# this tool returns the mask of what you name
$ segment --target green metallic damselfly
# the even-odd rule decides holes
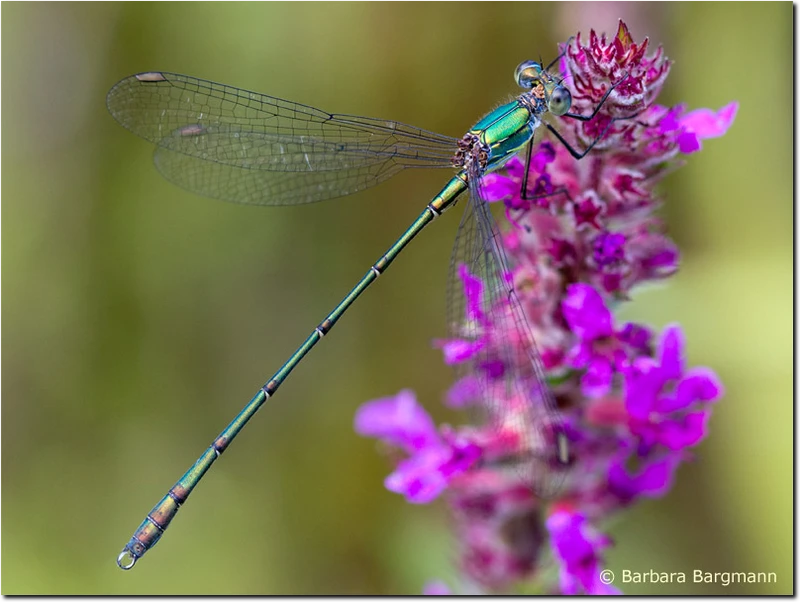
[[[610,86],[591,115],[570,114],[572,98],[561,80],[551,75],[539,62],[525,61],[516,68],[515,78],[524,93],[487,114],[460,140],[396,122],[356,116],[330,114],[315,108],[187,76],[163,72],[145,72],[125,78],[110,90],[106,102],[113,117],[123,126],[156,145],[155,165],[168,180],[201,195],[245,204],[288,205],[307,203],[348,195],[380,183],[405,168],[453,168],[457,171],[415,220],[252,399],[146,517],[116,560],[121,569],[130,569],[158,540],[196,485],[249,420],[357,298],[380,276],[411,240],[466,193],[470,198],[455,242],[448,293],[454,313],[447,320],[464,336],[463,306],[456,273],[462,263],[485,284],[486,307],[502,307],[492,319],[509,321],[520,337],[530,372],[530,385],[517,392],[529,405],[529,446],[546,460],[525,462],[518,470],[521,479],[540,497],[553,496],[561,481],[557,468],[569,465],[569,450],[530,327],[507,275],[509,271],[498,228],[481,193],[481,177],[525,149],[529,164],[535,131],[542,124],[579,160],[605,135],[609,126],[581,153],[573,149],[553,126],[540,118],[547,113],[586,121],[592,119],[619,81]],[[485,399],[489,399],[487,377],[481,381]],[[521,193],[527,195],[527,169]]]

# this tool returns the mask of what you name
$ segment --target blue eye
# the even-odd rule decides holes
[[[543,69],[540,63],[528,60],[521,63],[515,70],[515,80],[521,88],[527,89],[531,89],[536,81],[540,79]]]
[[[563,115],[569,111],[572,99],[569,91],[563,86],[560,85],[555,87],[549,97],[548,104],[548,110],[553,114],[558,116]]]

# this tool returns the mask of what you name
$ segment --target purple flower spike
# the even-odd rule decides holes
[[[716,110],[657,105],[656,99],[672,67],[663,50],[633,37],[622,21],[614,36],[576,34],[562,50],[561,73],[551,73],[572,93],[572,114],[596,115],[588,121],[550,115],[550,124],[578,151],[594,145],[584,160],[576,160],[562,142],[548,132],[538,130],[529,164],[523,152],[481,179],[487,202],[501,202],[508,223],[498,239],[508,259],[508,273],[499,275],[516,294],[522,314],[508,321],[511,296],[485,294],[488,283],[459,265],[464,310],[449,339],[436,341],[447,365],[460,365],[460,376],[443,397],[452,411],[471,410],[469,425],[437,428],[410,391],[363,405],[356,417],[357,432],[384,440],[404,452],[384,486],[418,505],[443,497],[450,509],[459,543],[459,567],[465,582],[488,593],[515,591],[522,580],[541,579],[540,589],[569,595],[621,593],[601,580],[605,551],[613,544],[596,526],[642,499],[666,496],[695,447],[708,436],[712,410],[725,391],[712,369],[687,365],[685,332],[675,323],[659,333],[646,325],[620,322],[616,312],[640,287],[669,278],[679,270],[681,254],[656,210],[664,202],[655,187],[706,140],[725,135],[736,117],[737,102]],[[555,498],[538,498],[530,474],[554,486]],[[557,581],[542,566],[543,552],[549,545],[559,569]],[[528,325],[542,363],[534,363],[528,337],[516,325]],[[425,587],[427,594],[450,594],[448,587],[436,582]],[[543,396],[537,382],[543,376],[553,395]]]

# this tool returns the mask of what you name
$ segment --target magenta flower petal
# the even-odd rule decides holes
[[[447,487],[448,481],[438,469],[450,454],[446,447],[433,447],[400,462],[393,473],[388,476],[384,482],[385,487],[390,491],[404,495],[410,503],[422,504],[431,502],[439,496]]]
[[[466,341],[458,339],[453,340],[441,341],[436,344],[443,350],[445,364],[450,365],[460,364],[473,358],[485,347],[485,341],[482,339],[475,341]]]
[[[593,247],[593,258],[595,263],[600,269],[616,266],[623,262],[625,258],[625,245],[626,239],[623,234],[604,231],[599,234],[594,240]]]
[[[562,302],[562,312],[572,332],[582,340],[591,340],[612,335],[613,331],[612,316],[599,293],[591,285],[580,283],[568,286],[566,298]]]
[[[493,173],[485,175],[481,180],[481,187],[483,199],[488,202],[492,202],[503,201],[520,192],[520,184],[507,177]]]
[[[678,135],[678,139],[677,139],[680,152],[686,154],[690,154],[699,151],[702,147],[700,139],[696,133],[689,131],[685,131]]]
[[[686,407],[695,402],[711,402],[715,401],[721,397],[723,393],[723,388],[721,383],[715,373],[711,369],[700,367],[696,367],[688,370],[686,374],[677,387],[677,400],[681,407]]]
[[[564,511],[557,511],[547,519],[546,526],[550,534],[552,547],[560,566],[560,579],[561,591],[566,595],[576,595],[582,593],[593,595],[616,594],[621,593],[614,588],[604,584],[599,577],[602,564],[601,551],[610,545],[610,539],[599,534],[591,527],[583,515]]]
[[[605,209],[604,203],[598,199],[597,195],[592,193],[575,202],[572,209],[576,228],[580,229],[581,227],[589,225],[598,230],[602,229],[598,219]]]
[[[610,466],[608,477],[609,489],[624,501],[629,501],[640,496],[654,498],[661,497],[671,488],[675,471],[681,459],[673,454],[649,463],[633,474],[628,473],[622,460],[615,460]]]
[[[588,398],[592,399],[601,397],[607,394],[610,390],[612,382],[613,373],[611,363],[603,358],[598,358],[592,362],[584,374],[581,379],[581,390]]]
[[[701,139],[718,137],[725,134],[732,124],[736,116],[738,109],[738,102],[733,102],[722,107],[719,111],[715,112],[711,109],[703,108],[692,111],[680,118],[680,124],[688,131],[695,133]]]
[[[705,411],[693,412],[673,421],[666,421],[659,425],[658,440],[662,444],[669,449],[674,451],[678,451],[687,447],[691,447],[699,443],[707,435],[707,424],[710,417],[710,411]]]
[[[466,438],[453,434],[449,435],[445,434],[445,439],[450,453],[446,460],[441,463],[438,468],[439,471],[445,479],[450,480],[462,474],[471,467],[480,458],[482,451],[480,447]]]
[[[468,375],[454,383],[450,388],[447,393],[445,401],[446,405],[453,408],[463,408],[471,405],[480,400],[482,389],[480,381],[473,375]]]
[[[552,238],[548,246],[547,251],[552,257],[558,265],[573,263],[577,254],[574,245],[569,241],[557,238]]]
[[[484,284],[480,279],[469,272],[469,267],[463,264],[458,267],[458,274],[462,281],[463,285],[464,296],[466,300],[466,318],[481,322],[484,321],[484,314],[482,308]]]
[[[513,156],[505,165],[505,171],[511,179],[521,180],[524,175],[525,169],[525,165],[519,156]]]
[[[663,372],[653,361],[645,358],[641,358],[626,371],[624,380],[625,384],[625,406],[628,413],[635,420],[647,420],[656,403],[657,397],[663,386],[664,382]]]
[[[657,235],[640,236],[631,252],[635,261],[640,265],[642,272],[639,278],[662,278],[674,274],[677,269],[680,258],[679,252],[674,243],[665,237]]]
[[[682,355],[685,344],[685,338],[679,325],[671,325],[664,328],[660,340],[658,354],[661,368],[665,379],[678,379],[682,376],[683,370],[683,360]]]
[[[570,350],[567,358],[571,366],[578,368],[586,367],[589,366],[593,358],[593,351],[591,342],[580,342]]]
[[[431,502],[445,490],[451,480],[467,471],[481,455],[481,450],[473,443],[456,438],[446,444],[431,445],[399,463],[395,471],[386,478],[385,485],[388,490],[404,495],[409,502],[422,504]]]
[[[544,171],[547,165],[555,161],[556,155],[555,149],[552,143],[548,142],[542,142],[537,148],[531,159],[531,166],[534,171],[540,173]]]
[[[680,104],[670,109],[670,108],[659,105],[655,105],[651,108],[649,118],[657,121],[659,130],[661,134],[669,134],[675,132],[681,128],[679,117],[685,110],[685,104]]]
[[[618,334],[618,338],[627,345],[642,355],[649,355],[651,352],[650,348],[652,337],[652,331],[647,327],[634,323],[626,323]]]
[[[489,360],[487,361],[483,361],[479,363],[478,367],[485,377],[491,380],[494,380],[502,378],[506,371],[506,367],[502,360]]]
[[[355,417],[355,430],[359,435],[379,438],[410,453],[439,443],[440,439],[434,423],[430,416],[417,402],[412,390],[404,390],[393,396],[364,403],[358,410]]]
[[[662,414],[670,414],[684,409],[693,402],[685,403],[678,400],[677,395],[671,394],[666,395],[662,394],[657,396],[656,400],[652,407],[652,411]]]

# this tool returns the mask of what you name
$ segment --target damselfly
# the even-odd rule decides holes
[[[415,220],[249,402],[147,516],[116,560],[121,569],[130,569],[157,541],[205,473],[267,399],[273,395],[306,354],[324,337],[355,300],[376,280],[414,237],[464,195],[469,198],[452,254],[450,297],[460,296],[460,287],[452,285],[459,267],[464,264],[485,283],[488,307],[501,307],[493,319],[506,320],[519,336],[531,376],[530,385],[517,392],[528,405],[530,449],[563,465],[570,463],[567,439],[558,428],[558,416],[531,330],[507,276],[508,266],[497,226],[481,193],[481,177],[524,150],[530,164],[534,134],[541,124],[551,131],[577,160],[585,156],[610,127],[579,153],[542,116],[547,113],[586,121],[592,119],[619,81],[610,86],[590,116],[570,113],[572,99],[569,90],[548,69],[537,62],[525,61],[516,68],[515,80],[525,92],[487,114],[459,140],[393,121],[327,113],[315,108],[187,76],[163,72],[142,73],[123,79],[110,90],[106,101],[111,114],[121,125],[156,145],[155,165],[168,180],[201,195],[247,204],[268,205],[296,205],[344,196],[376,185],[406,168],[438,167],[458,170]],[[530,462],[519,474],[537,496],[551,496],[559,485],[538,462]],[[490,398],[490,383],[483,379],[484,398]],[[451,328],[463,321],[463,315],[450,318]],[[528,196],[527,169],[521,193]],[[457,300],[449,305],[463,308],[463,302]]]

